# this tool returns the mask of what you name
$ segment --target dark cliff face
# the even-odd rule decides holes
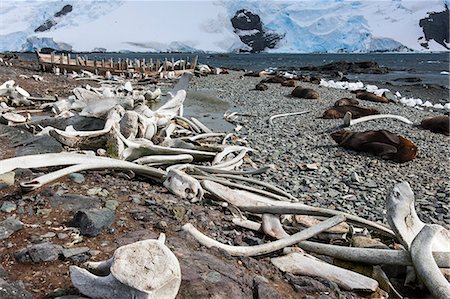
[[[67,14],[72,11],[73,7],[70,5],[65,5],[61,10],[56,13],[55,14],[53,18],[51,18],[47,19],[44,23],[34,30],[34,32],[43,32],[48,30],[57,24],[57,20],[54,18],[58,18],[63,16]]]
[[[425,38],[425,42],[420,43],[422,46],[428,49],[428,41],[433,40],[447,49],[450,50],[450,48],[446,45],[450,42],[449,29],[449,10],[446,4],[445,10],[441,12],[437,12],[429,13],[429,16],[420,20],[419,25],[423,28],[424,36],[418,39],[420,40]]]
[[[259,16],[255,14],[250,11],[244,9],[236,12],[234,16],[231,21],[234,31],[239,37],[242,42],[251,48],[250,52],[255,53],[260,52],[268,48],[275,48],[280,40],[285,36],[274,32],[271,32],[265,28]]]

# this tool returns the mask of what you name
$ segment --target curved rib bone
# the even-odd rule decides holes
[[[305,110],[305,111],[289,113],[280,114],[274,115],[269,118],[269,124],[272,125],[273,125],[273,121],[276,117],[277,118],[288,116],[297,115],[305,114],[310,112],[309,110]]]
[[[344,215],[348,221],[361,226],[365,226],[378,231],[384,234],[392,237],[394,234],[390,229],[380,224],[367,220],[363,218],[339,211],[315,207],[310,206],[298,203],[285,202],[272,200],[246,191],[232,189],[211,181],[206,180],[201,183],[205,190],[209,191],[215,197],[234,205],[242,210],[256,213],[287,214],[299,214],[317,216],[325,216]]]
[[[288,238],[290,235],[286,233],[282,226],[278,215],[268,214],[263,214],[262,217],[262,229],[264,233],[277,239],[281,239]]]
[[[197,119],[193,117],[191,117],[191,121],[202,131],[205,133],[212,133],[212,131],[201,122]]]
[[[139,165],[131,162],[124,161],[113,159],[107,160],[99,160],[95,162],[92,162],[75,165],[52,172],[34,179],[30,181],[23,182],[20,184],[25,193],[39,188],[46,184],[58,179],[71,173],[87,170],[100,169],[112,169],[131,170],[142,175],[150,177],[154,179],[161,180],[166,173],[166,172],[152,167]]]
[[[402,250],[378,249],[367,248],[349,247],[333,245],[307,241],[302,241],[297,245],[301,248],[307,251],[323,255],[327,255],[339,259],[376,265],[397,265],[408,266],[413,265],[410,254],[406,251]],[[450,268],[450,254],[447,252],[433,252],[433,255],[439,267],[444,268]]]
[[[92,156],[83,154],[69,153],[51,153],[48,154],[31,155],[11,158],[0,161],[0,174],[12,171],[18,168],[35,168],[57,166],[72,165],[74,164],[91,163],[98,161],[108,161],[113,159],[105,157]]]
[[[184,163],[189,163],[193,161],[193,157],[191,155],[185,154],[182,154],[178,155],[157,155],[145,156],[135,160],[132,162],[142,165],[144,164],[148,166],[163,165],[171,164]]]
[[[301,241],[309,238],[319,233],[344,221],[346,217],[339,215],[326,220],[317,225],[304,230],[284,239],[260,245],[252,246],[234,246],[223,244],[206,236],[199,231],[190,223],[186,224],[182,227],[184,231],[188,232],[190,234],[203,245],[209,248],[216,247],[226,251],[233,256],[254,256],[266,254],[295,244]]]
[[[220,164],[223,159],[229,154],[233,152],[246,150],[247,152],[249,151],[253,151],[253,149],[247,147],[239,146],[227,146],[222,152],[218,153],[212,162],[212,165]]]
[[[433,243],[433,239],[438,236],[443,227],[436,225],[430,225],[426,224],[420,231],[412,242],[410,250],[412,260],[417,273],[434,297],[439,299],[450,298],[450,283],[445,278],[437,266],[432,254],[431,249]]]
[[[244,158],[249,149],[242,149],[239,154],[235,157],[229,160],[210,166],[213,168],[225,168],[233,166],[232,168],[234,168],[235,165]]]
[[[390,118],[396,119],[407,124],[413,125],[413,122],[404,117],[396,115],[386,114],[382,114],[366,116],[356,119],[352,120],[352,114],[348,111],[343,118],[344,122],[344,127],[348,127],[356,124],[368,121],[377,119]]]
[[[322,277],[330,280],[336,283],[344,289],[347,290],[355,290],[370,291],[374,292],[378,287],[378,281],[355,272],[332,265],[315,258],[309,255],[301,253],[292,252],[285,256],[272,258],[271,261],[274,265],[282,271],[301,275]]]

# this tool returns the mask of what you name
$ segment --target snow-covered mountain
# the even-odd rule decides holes
[[[242,50],[256,52],[260,51],[289,53],[304,52],[361,52],[384,51],[449,51],[448,0],[308,0],[286,1],[282,0],[260,1],[221,0],[215,1],[128,1],[58,0],[38,1],[0,0],[0,51],[28,51],[44,47],[64,50],[89,51],[100,48],[110,51],[136,51],[140,52],[171,51],[196,51],[229,52]]]

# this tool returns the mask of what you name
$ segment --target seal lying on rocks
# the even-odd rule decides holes
[[[356,106],[358,106],[360,102],[355,99],[349,98],[341,98],[334,103],[334,107],[345,106],[351,105]]]
[[[420,126],[424,129],[429,130],[435,133],[440,133],[449,136],[449,124],[450,120],[448,115],[443,115],[441,116],[429,117],[422,120]]]
[[[320,97],[318,92],[312,89],[307,88],[303,88],[299,86],[298,86],[292,91],[291,96],[299,98],[312,99],[317,99]]]
[[[261,82],[259,83],[255,86],[255,90],[264,91],[268,89],[268,86],[265,84]]]
[[[390,132],[386,130],[369,131],[361,132],[354,132],[343,130],[332,133],[331,136],[338,144],[340,146],[346,149],[362,152],[366,152],[374,154],[384,159],[392,160],[399,163],[410,161],[416,157],[417,151],[417,146],[409,140],[403,137]]]
[[[287,80],[283,77],[279,76],[274,76],[270,77],[261,81],[263,83],[280,83],[280,84],[286,81]]]
[[[368,101],[384,103],[388,103],[390,101],[386,97],[378,96],[373,93],[365,91],[355,94],[357,95],[355,96],[359,99]]]
[[[373,108],[365,108],[357,106],[349,105],[344,105],[346,106],[342,106],[332,107],[325,111],[322,117],[322,118],[327,119],[335,119],[344,118],[346,112],[350,112],[352,115],[352,119],[360,118],[361,117],[371,115],[380,114],[379,111]]]
[[[282,86],[291,87],[295,87],[296,85],[296,84],[295,80],[291,79],[292,80],[287,80],[282,82],[281,84]]]

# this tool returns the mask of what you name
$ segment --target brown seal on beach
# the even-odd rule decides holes
[[[287,80],[282,82],[281,84],[282,86],[291,87],[295,87],[296,85],[296,84],[295,80],[291,79],[292,80]]]
[[[334,103],[334,107],[344,106],[348,106],[350,105],[354,106],[358,106],[360,102],[355,99],[349,98],[341,98]]]
[[[352,119],[360,118],[361,117],[371,115],[380,114],[379,111],[373,108],[366,108],[357,106],[349,105],[344,105],[346,106],[342,106],[332,107],[325,111],[322,117],[322,118],[327,119],[336,119],[343,118],[346,113],[346,112],[350,112],[352,115]]]
[[[450,120],[448,115],[440,115],[442,116],[429,117],[422,120],[420,126],[425,129],[431,131],[435,133],[440,133],[449,136],[449,124]]]
[[[368,101],[384,103],[388,103],[390,101],[386,97],[378,96],[373,93],[365,91],[363,92],[357,93],[356,96],[359,99]]]
[[[260,73],[258,72],[249,72],[242,75],[245,77],[260,77]]]
[[[318,92],[312,89],[307,88],[303,88],[299,86],[298,86],[291,92],[291,96],[299,98],[312,99],[318,99],[320,96]]]
[[[282,83],[287,80],[283,77],[279,76],[271,76],[271,77],[264,79],[260,82],[264,83]]]
[[[332,133],[331,136],[338,144],[340,146],[346,149],[362,152],[367,152],[379,156],[384,159],[392,160],[400,163],[410,161],[416,157],[417,151],[417,146],[411,141],[403,137],[385,130],[358,132],[354,132],[343,130]]]
[[[255,86],[255,90],[264,91],[268,89],[268,86],[265,84],[261,82],[259,83]]]

